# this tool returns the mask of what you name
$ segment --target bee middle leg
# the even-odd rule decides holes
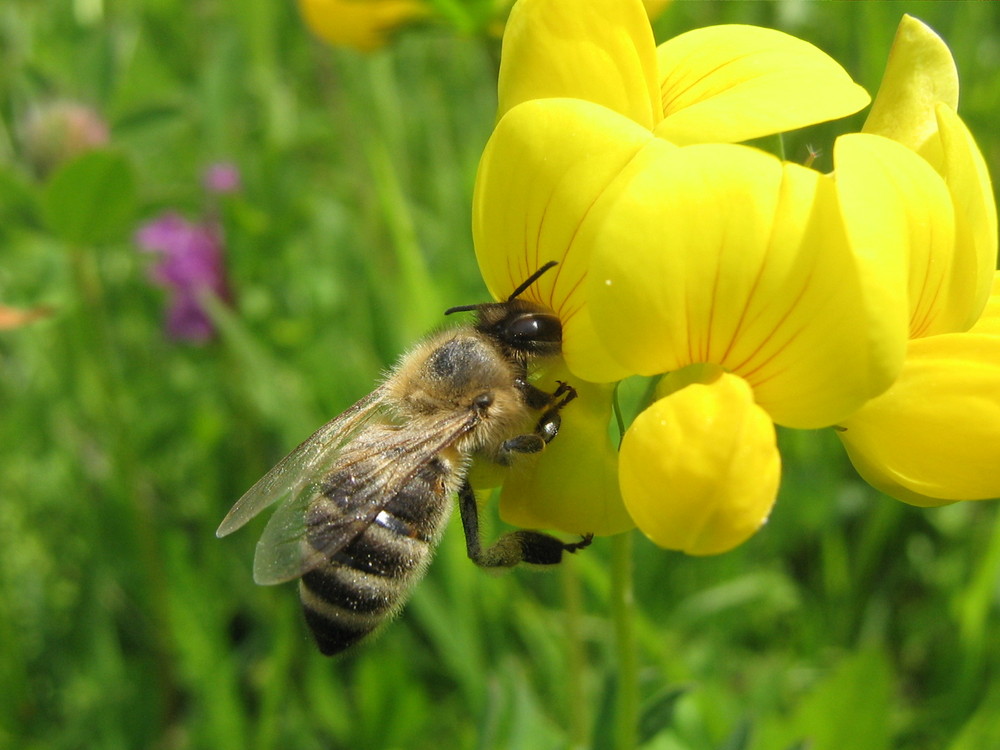
[[[474,492],[470,484],[466,480],[458,492],[460,510],[469,558],[482,568],[508,568],[523,563],[543,565],[560,564],[564,552],[572,553],[591,545],[592,534],[584,535],[579,542],[565,543],[553,536],[540,532],[524,530],[506,533],[486,549],[482,548],[479,530],[479,511]]]
[[[544,410],[536,425],[534,432],[516,436],[504,442],[501,447],[501,463],[506,463],[512,453],[539,453],[558,433],[561,423],[560,410],[577,397],[576,389],[561,380],[556,390],[551,394],[521,379],[518,383],[521,391],[530,407],[539,410]]]

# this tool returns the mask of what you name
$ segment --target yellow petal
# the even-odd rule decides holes
[[[575,375],[591,381],[613,381],[628,374],[610,360],[595,336],[584,292],[589,263],[589,245],[579,241],[592,231],[586,227],[594,205],[648,143],[660,149],[669,147],[632,121],[605,108],[581,100],[532,100],[513,109],[499,121],[480,162],[473,202],[473,239],[482,276],[495,299],[505,299],[522,281],[550,259],[560,264],[525,292],[524,297],[551,307],[563,321],[564,356]]]
[[[990,296],[980,318],[970,330],[970,332],[996,335],[1000,335],[1000,270],[994,273]]]
[[[954,110],[958,108],[959,84],[956,66],[947,45],[926,25],[912,16],[904,15],[898,27],[881,84],[862,132],[881,135],[900,142],[916,152],[938,131],[934,107],[941,102]]]
[[[655,402],[637,417],[624,436],[620,458],[620,483],[624,501],[637,526],[657,545],[698,555],[715,554],[727,551],[749,538],[766,521],[775,500],[780,478],[780,461],[773,424],[765,412],[755,404],[749,384],[734,375],[724,374],[710,384],[694,384]]]
[[[318,37],[331,44],[350,47],[366,52],[372,51],[384,45],[393,30],[404,23],[428,15],[430,10],[422,0],[299,0],[300,10],[307,25]]]
[[[576,388],[578,396],[561,411],[562,423],[560,432],[540,455],[519,457],[504,482],[500,500],[501,517],[508,523],[525,528],[557,529],[566,533],[608,535],[622,532],[635,526],[622,503],[617,480],[617,447],[609,435],[613,386],[588,384],[577,380],[565,369],[553,368],[538,385],[548,390],[554,389],[557,379],[569,382]]]
[[[650,130],[661,119],[654,39],[644,8],[639,0],[592,0],[582,3],[577,0],[519,0],[511,12],[504,35],[498,86],[499,107],[498,117],[519,103],[533,99],[555,97],[577,98],[600,104],[629,118]]]
[[[941,104],[934,108],[941,147],[941,161],[938,169],[947,184],[954,207],[956,232],[955,236],[954,267],[948,292],[955,324],[952,330],[965,330],[977,320],[988,296],[997,262],[997,219],[996,206],[989,173],[985,161],[970,132],[955,112],[949,106]]]
[[[596,226],[588,284],[592,320],[607,350],[629,371],[648,376],[703,362],[715,363],[751,382],[758,403],[780,424],[807,428],[833,424],[889,385],[901,366],[906,340],[905,269],[901,241],[890,236],[876,246],[853,246],[848,240],[833,179],[746,147],[718,143],[642,153],[654,156],[643,167],[609,187],[600,206],[591,211]]]
[[[926,161],[903,145],[880,136],[851,133],[838,139],[836,149],[838,184],[858,242],[879,253],[889,237],[903,240],[908,261],[909,323],[910,337],[917,337],[958,330],[959,322],[967,317],[968,295],[954,296],[950,292],[956,267],[955,220],[951,196],[944,181]]]
[[[833,59],[809,43],[775,30],[745,25],[722,25],[697,29],[680,35],[660,45],[657,51],[661,76],[661,91],[664,119],[656,128],[657,135],[677,143],[716,142],[737,142],[846,116],[868,105],[869,97]]]
[[[838,433],[859,473],[873,486],[903,501],[922,506],[938,505],[957,500],[993,499],[1000,496],[1000,336],[975,333],[954,333],[912,340],[906,362],[897,382],[885,393],[842,422],[843,431]]]

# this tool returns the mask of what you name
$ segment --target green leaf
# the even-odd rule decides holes
[[[129,161],[122,155],[114,151],[100,150],[89,152],[65,164],[55,173],[44,187],[42,199],[42,210],[45,223],[51,232],[64,241],[80,245],[93,245],[120,239],[131,229],[136,209],[136,193],[135,178]]]
[[[782,720],[768,720],[764,722],[752,746],[756,750],[789,750],[805,746],[817,750],[888,750],[892,742],[891,722],[893,673],[887,656],[878,648],[870,648],[847,656],[803,698],[792,715]]]

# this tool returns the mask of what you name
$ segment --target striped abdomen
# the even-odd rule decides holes
[[[450,508],[447,489],[448,465],[444,460],[435,460],[390,499],[368,527],[324,564],[302,576],[299,589],[306,620],[322,653],[333,655],[357,643],[398,611],[412,587],[423,574],[443,530]],[[326,521],[350,512],[352,492],[357,490],[349,473],[330,475],[309,512],[308,524],[313,530],[306,539],[317,549],[325,548],[324,527]]]

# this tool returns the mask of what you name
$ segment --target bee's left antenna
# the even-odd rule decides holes
[[[507,299],[508,302],[516,298],[532,285],[539,278],[546,272],[557,265],[559,263],[553,260],[548,262],[535,271],[532,275],[513,291]]]

